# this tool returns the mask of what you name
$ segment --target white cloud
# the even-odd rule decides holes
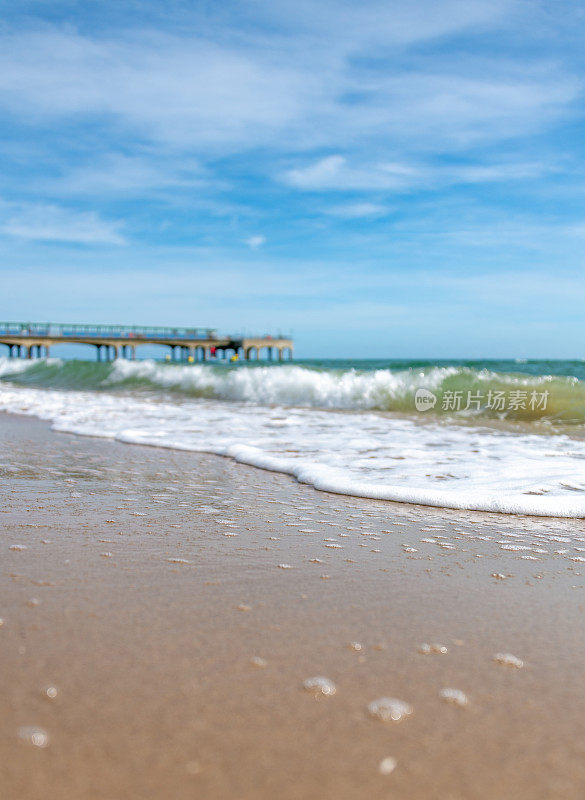
[[[347,158],[333,154],[308,165],[288,170],[280,177],[284,182],[301,189],[318,191],[323,190],[377,190],[391,192],[407,191],[416,188],[435,188],[452,184],[477,184],[501,181],[513,181],[536,178],[553,171],[556,167],[550,163],[530,162],[512,162],[439,165],[421,162],[416,164],[398,163],[363,163],[352,166]],[[348,209],[348,215],[363,216],[379,212],[379,205],[359,204],[339,207]]]
[[[83,36],[65,27],[5,32],[0,36],[0,107],[30,124],[89,121],[112,136],[133,137],[136,141],[205,155],[260,146],[295,151],[318,147],[333,150],[357,146],[380,151],[455,148],[477,141],[494,141],[545,127],[575,100],[580,86],[559,64],[530,60],[505,63],[501,57],[460,59],[447,54],[402,58],[406,45],[467,30],[500,25],[506,13],[518,5],[511,0],[450,0],[413,2],[378,0],[359,5],[349,0],[306,0],[296,5],[258,2],[218,21],[212,17],[186,16],[183,36],[152,29]],[[274,24],[270,34],[263,32],[262,22]],[[248,25],[237,24],[241,14]]]
[[[43,119],[99,119],[149,141],[196,149],[201,146],[226,149],[265,142],[279,129],[291,124],[311,102],[312,82],[307,83],[304,72],[267,52],[256,54],[214,43],[206,39],[154,34],[104,40],[56,30],[4,36],[0,56],[0,104],[15,114],[36,124]]]
[[[255,0],[250,6],[253,11],[300,40],[318,39],[321,47],[325,36],[328,48],[351,52],[362,48],[402,46],[433,39],[474,27],[496,25],[517,5],[516,0],[425,0],[406,2],[402,0],[367,0],[360,3],[349,0],[298,0],[294,3],[276,3],[272,0]]]
[[[110,153],[99,159],[92,158],[90,163],[73,167],[61,178],[44,182],[54,191],[64,194],[98,194],[107,196],[122,194],[138,194],[142,196],[154,189],[182,188],[189,189],[205,187],[209,179],[199,163],[193,160],[182,159],[178,162],[174,159],[162,158],[153,153],[129,155],[118,153]]]
[[[326,214],[346,219],[354,219],[378,217],[387,215],[391,210],[385,205],[368,202],[359,202],[357,203],[351,203],[334,206],[325,209]]]
[[[332,155],[321,159],[306,167],[296,168],[288,171],[283,177],[286,182],[299,188],[312,190],[329,189],[338,189],[342,190],[355,189],[383,189],[388,190],[405,188],[415,182],[421,175],[416,168],[401,164],[385,163],[362,167],[356,167],[350,166],[347,159],[339,155]]]
[[[254,235],[245,239],[244,242],[252,249],[257,249],[266,243],[266,237],[262,235]]]
[[[105,244],[122,245],[126,241],[119,231],[121,224],[103,220],[95,212],[75,212],[52,205],[36,204],[3,204],[0,214],[0,233],[20,239],[86,244]]]

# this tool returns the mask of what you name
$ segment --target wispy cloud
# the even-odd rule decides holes
[[[66,168],[64,174],[51,180],[44,179],[43,189],[61,194],[105,196],[109,197],[119,195],[147,197],[153,191],[173,189],[203,189],[209,184],[209,177],[199,163],[193,159],[183,159],[165,158],[152,152],[140,153],[129,155],[112,152],[91,161]]]
[[[416,164],[400,163],[364,163],[352,164],[342,155],[331,155],[304,166],[293,168],[281,174],[281,179],[288,184],[304,190],[372,191],[400,192],[422,187],[433,189],[442,186],[461,184],[477,184],[506,181],[530,180],[554,171],[554,165],[538,162],[467,163],[462,164],[452,163],[448,165],[420,161]]]
[[[0,232],[5,235],[21,239],[92,245],[98,244],[117,245],[125,245],[125,239],[120,232],[121,224],[103,220],[95,212],[77,212],[51,205],[29,204],[14,207],[10,205],[0,208]]]
[[[0,204],[0,248],[23,265],[40,264],[56,281],[41,300],[56,303],[70,278],[61,269],[67,255],[73,272],[103,268],[102,247],[117,248],[131,238],[133,245],[119,250],[115,264],[120,277],[129,275],[139,259],[154,265],[140,286],[140,302],[170,320],[179,306],[191,311],[183,295],[186,274],[201,288],[210,264],[231,264],[232,268],[210,275],[209,314],[225,313],[213,292],[228,285],[235,298],[228,312],[237,325],[244,291],[255,319],[269,320],[271,313],[302,319],[295,303],[314,304],[323,328],[339,326],[359,297],[360,319],[385,319],[379,288],[389,287],[389,306],[399,286],[404,308],[416,308],[427,285],[436,288],[427,303],[449,302],[449,282],[432,283],[451,270],[468,282],[480,270],[500,276],[538,264],[578,272],[581,251],[579,204],[585,171],[581,138],[585,76],[581,52],[585,23],[573,0],[558,0],[553,13],[547,4],[512,0],[298,0],[294,3],[260,0],[195,3],[184,0],[119,0],[100,15],[94,2],[26,0],[22,3],[4,3],[0,40],[0,169],[4,202]],[[170,281],[166,266],[184,258],[187,266],[179,281]],[[262,280],[248,280],[251,261]],[[310,265],[300,287],[298,265]],[[488,300],[492,309],[499,307],[495,291]],[[331,307],[332,286],[336,292],[337,314]],[[514,286],[522,293],[523,275]],[[21,302],[31,302],[23,287]],[[579,277],[569,284],[578,292]]]
[[[535,58],[505,62],[487,53],[480,58],[440,56],[398,59],[408,45],[463,32],[473,26],[498,26],[516,3],[474,0],[463,4],[454,0],[356,4],[341,0],[329,0],[317,6],[313,0],[305,0],[291,9],[260,2],[234,13],[232,24],[195,14],[183,20],[185,32],[125,27],[91,36],[60,25],[13,32],[7,27],[0,39],[0,106],[20,121],[37,124],[90,122],[111,137],[119,133],[141,142],[183,148],[193,152],[232,152],[261,145],[269,148],[354,147],[356,140],[383,148],[389,137],[401,148],[456,148],[478,141],[496,141],[545,126],[576,99],[581,84],[559,64]],[[326,27],[328,47],[314,46]],[[263,23],[275,26],[272,37],[261,31]],[[238,27],[242,13],[248,25]]]
[[[347,219],[357,219],[377,217],[381,217],[390,213],[390,209],[385,205],[368,202],[359,202],[333,206],[326,208],[325,213],[332,216]]]
[[[257,249],[266,243],[266,237],[262,235],[252,235],[244,240],[245,244],[246,244],[252,249]]]
[[[387,190],[402,189],[410,185],[420,177],[419,171],[415,168],[400,164],[379,164],[369,167],[357,167],[351,166],[346,158],[340,155],[331,155],[305,167],[291,169],[283,176],[285,181],[296,187],[304,189],[339,189],[343,190],[366,189],[383,189]]]
[[[36,124],[63,119],[93,121],[112,135],[117,127],[138,140],[196,149],[202,146],[222,151],[267,141],[279,129],[291,124],[309,100],[315,81],[307,83],[303,72],[267,52],[256,54],[212,42],[203,37],[182,37],[152,32],[141,35],[92,38],[64,30],[46,30],[4,35],[0,62],[0,104],[15,116]]]

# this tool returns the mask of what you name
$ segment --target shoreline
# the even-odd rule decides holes
[[[146,433],[132,430],[110,435],[95,432],[87,422],[81,426],[59,423],[36,409],[29,416],[13,410],[0,409],[0,413],[36,418],[53,426],[57,432],[176,451],[210,455],[231,459],[238,463],[266,471],[285,475],[320,492],[370,500],[455,511],[556,519],[585,519],[585,498],[575,499],[575,493],[548,494],[548,490],[519,492],[512,494],[490,491],[442,489],[432,485],[425,488],[368,482],[346,477],[325,464],[284,457],[282,453],[276,453],[243,443],[199,446],[181,441],[165,441],[159,429]],[[417,421],[404,416],[403,421],[413,423]],[[481,436],[484,429],[478,426],[477,431]],[[447,425],[444,430],[458,430]],[[334,408],[333,413],[341,413]],[[449,469],[447,462],[444,469]]]
[[[585,767],[581,758],[585,695],[579,677],[585,663],[581,630],[585,563],[585,525],[582,520],[513,517],[398,504],[318,492],[281,474],[262,471],[219,457],[61,434],[34,418],[0,414],[2,457],[0,636],[2,685],[7,688],[0,702],[0,781],[9,800],[169,797],[238,800],[242,798],[409,798],[581,798],[585,787]],[[412,705],[413,715],[399,723],[383,723],[367,714],[368,703],[389,695]],[[336,694],[316,699],[302,687],[305,680],[319,674],[335,682]],[[32,725],[47,732],[46,748],[19,739],[18,730]],[[465,708],[447,702],[439,696],[444,688],[457,688],[470,698]],[[524,661],[518,670],[495,662],[494,654],[508,652]],[[397,760],[392,774],[381,774],[379,765],[388,757]],[[422,643],[445,645],[447,653],[418,651]],[[52,700],[43,691],[49,684],[59,690]]]

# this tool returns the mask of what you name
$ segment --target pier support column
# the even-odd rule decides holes
[[[45,345],[45,356],[47,359],[50,358],[50,347],[49,345]]]
[[[133,345],[131,347],[131,358],[132,360],[136,360],[136,347],[137,346]]]
[[[268,360],[271,361],[272,361],[273,353],[272,347],[268,347],[267,350]]]
[[[283,353],[282,348],[278,348],[278,359],[279,361],[283,361]]]
[[[27,346],[26,349],[27,356],[26,354],[27,359],[32,359],[33,357],[33,346]]]

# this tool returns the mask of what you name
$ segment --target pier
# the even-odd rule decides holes
[[[270,335],[256,336],[220,336],[215,329],[201,328],[63,324],[43,323],[0,322],[0,345],[5,345],[11,358],[36,358],[49,357],[53,346],[63,344],[79,344],[95,346],[97,361],[124,358],[136,359],[136,349],[142,345],[160,345],[169,349],[170,360],[190,362],[232,357],[245,360],[292,360],[294,349],[293,339]]]

